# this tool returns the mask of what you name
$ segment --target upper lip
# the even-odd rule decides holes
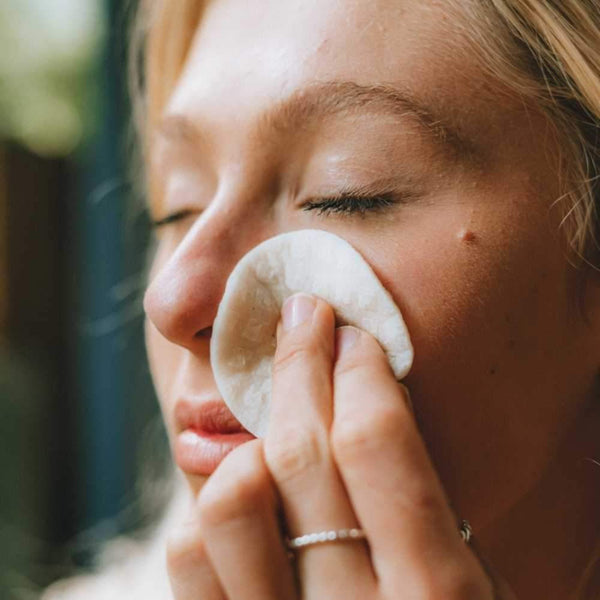
[[[188,429],[192,429],[209,433],[219,433],[223,434],[232,433],[247,432],[231,412],[222,399],[213,399],[202,401],[195,401],[188,399],[181,399],[177,401],[174,411],[174,416],[178,433]]]

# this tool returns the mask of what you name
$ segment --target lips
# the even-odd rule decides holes
[[[240,445],[255,438],[237,420],[222,400],[217,399],[198,402],[187,400],[179,400],[175,407],[174,414],[177,434],[174,446],[174,455],[176,463],[185,472],[191,475],[209,476],[215,470],[226,455]]]

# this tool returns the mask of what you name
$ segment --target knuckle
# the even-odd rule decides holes
[[[203,540],[197,532],[195,528],[169,537],[166,542],[166,563],[168,571],[171,576],[178,575],[197,567],[208,560],[205,546]]]
[[[309,343],[305,340],[296,340],[286,344],[282,347],[278,346],[273,361],[273,377],[286,371],[295,365],[301,363],[314,356],[315,350],[314,346]]]
[[[365,354],[354,349],[354,352],[346,354],[343,359],[338,359],[335,364],[334,371],[335,377],[340,377],[349,374],[356,374],[363,370],[371,368],[370,362]]]
[[[271,491],[267,473],[256,461],[248,460],[238,462],[234,473],[229,470],[226,477],[210,478],[203,487],[197,499],[197,509],[200,520],[204,527],[215,527],[229,521],[243,517],[255,511],[271,499]]]
[[[279,431],[276,436],[267,439],[265,443],[265,457],[267,464],[273,475],[280,482],[288,482],[300,478],[305,474],[312,471],[326,460],[326,444],[315,431],[308,428],[288,427]]]
[[[416,518],[425,522],[430,522],[434,523],[439,521],[439,515],[447,512],[447,506],[444,497],[440,495],[439,490],[428,485],[422,482],[415,482],[406,491],[402,498],[403,505],[409,511],[414,514]]]
[[[334,420],[331,433],[331,441],[332,449],[337,459],[344,462],[349,462],[369,460],[372,455],[377,453],[399,434],[401,423],[399,411],[392,406],[365,413],[343,415]]]
[[[388,362],[384,352],[378,341],[368,332],[357,328],[358,338],[349,352],[344,353],[342,357],[337,361],[335,367],[336,375],[339,376],[351,372],[358,372],[363,369],[383,368],[388,369]]]

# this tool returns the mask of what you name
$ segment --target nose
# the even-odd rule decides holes
[[[222,211],[207,218],[199,217],[170,256],[161,257],[161,252],[170,253],[159,246],[156,258],[157,266],[144,297],[144,308],[148,318],[164,337],[173,343],[186,348],[196,354],[206,350],[212,327],[228,276],[239,259],[253,247],[271,235],[262,224],[249,222],[247,217],[244,223],[233,219],[231,213]]]

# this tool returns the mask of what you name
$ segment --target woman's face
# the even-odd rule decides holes
[[[208,4],[185,66],[154,139],[152,168],[160,189],[160,203],[153,209],[156,220],[186,210],[182,218],[159,227],[159,242],[145,303],[148,316],[147,339],[152,371],[172,443],[178,432],[174,408],[182,399],[197,403],[219,398],[210,366],[210,332],[228,275],[241,257],[257,244],[280,233],[303,228],[326,229],[346,239],[365,257],[402,310],[415,348],[415,364],[407,380],[420,428],[456,512],[484,524],[516,503],[541,475],[558,445],[568,434],[590,400],[599,358],[594,313],[586,323],[578,306],[573,270],[569,266],[553,201],[560,196],[558,145],[547,120],[531,106],[507,93],[478,65],[479,56],[462,33],[465,24],[435,0],[260,0],[217,0]],[[385,198],[383,205],[353,213],[334,208],[315,209],[312,203],[349,194]],[[200,483],[188,469],[190,485]]]

